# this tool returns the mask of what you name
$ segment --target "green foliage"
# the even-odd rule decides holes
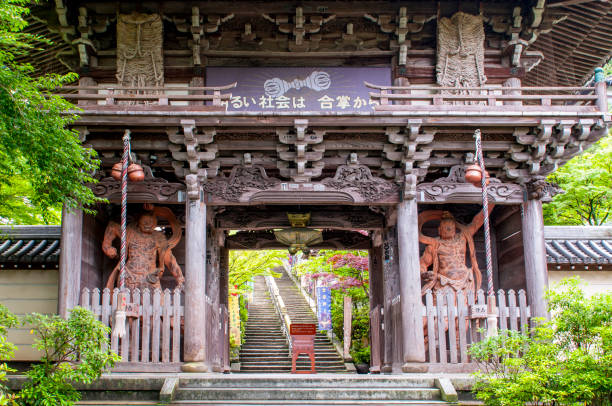
[[[555,172],[548,176],[548,180],[557,184],[566,192],[554,197],[552,202],[544,206],[544,220],[547,225],[592,225],[596,226],[608,223],[612,212],[612,136],[609,135],[599,141],[581,155],[575,157]]]
[[[247,301],[245,297],[241,295],[239,298],[239,313],[240,319],[241,339],[241,343],[238,345],[241,346],[242,342],[244,342],[245,333],[246,329],[246,325],[248,320],[248,314]]]
[[[0,223],[6,223],[23,225],[44,224],[61,224],[61,210],[57,207],[50,207],[44,210],[32,203],[29,197],[34,193],[29,182],[21,176],[15,176],[9,183],[0,187],[0,218]]]
[[[246,284],[254,279],[253,278],[258,275],[271,275],[277,277],[280,276],[272,270],[275,268],[282,265],[282,259],[287,257],[287,252],[283,250],[264,250],[260,251],[252,250],[231,250],[229,256],[229,287],[231,293],[242,293],[247,291],[251,288]]]
[[[359,281],[361,286],[332,290],[331,308],[332,328],[333,333],[341,342],[344,338],[344,296],[350,296],[352,300],[352,322],[350,354],[354,361],[360,363],[370,363],[370,349],[369,332],[370,328],[369,311],[369,275],[367,269],[346,266],[334,267],[333,260],[338,257],[350,255],[354,257],[367,257],[367,251],[342,251],[320,250],[318,255],[309,257],[308,260],[298,263],[295,267],[299,275],[312,274],[333,274],[343,278],[351,278]]]
[[[11,343],[7,341],[7,337],[8,329],[17,325],[18,321],[17,317],[8,310],[4,305],[0,304],[0,359],[4,360],[8,360],[12,358],[16,347]],[[6,375],[15,371],[9,367],[5,361],[0,364],[0,406],[11,405],[16,405],[17,396],[9,391],[5,384],[6,380],[7,380]]]
[[[118,356],[109,349],[108,336],[110,329],[98,321],[93,313],[81,307],[77,307],[72,310],[68,319],[64,319],[56,315],[51,316],[34,313],[25,317],[24,322],[32,326],[32,331],[36,336],[34,347],[42,352],[41,363],[32,365],[32,369],[25,374],[31,379],[24,385],[19,395],[25,405],[41,406],[72,405],[80,399],[80,394],[73,386],[73,382],[90,383],[97,379],[106,368],[111,367],[119,360]],[[80,362],[73,362],[78,358]]]
[[[66,112],[74,108],[69,102],[52,94],[55,89],[76,80],[76,74],[60,75],[51,74],[33,78],[32,66],[18,62],[16,56],[25,55],[44,39],[23,31],[28,26],[24,18],[29,12],[30,0],[0,0],[0,99],[0,221],[15,217],[14,222],[30,223],[41,218],[46,222],[57,222],[53,210],[64,203],[69,207],[91,204],[97,200],[86,184],[94,181],[91,175],[98,165],[94,150],[82,147],[77,131],[65,128],[77,118]],[[14,198],[12,194],[15,190],[27,192],[28,198]],[[11,215],[16,210],[17,216]]]
[[[549,309],[554,316],[550,322],[541,322],[529,334],[507,331],[496,337],[491,337],[470,347],[470,354],[480,365],[483,371],[477,374],[474,390],[477,397],[487,405],[503,406],[516,405],[612,405],[612,292],[586,298],[577,278],[564,281],[560,286],[561,290],[548,292]]]

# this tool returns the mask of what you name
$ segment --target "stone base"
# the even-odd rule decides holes
[[[427,373],[429,369],[427,364],[423,363],[419,363],[407,362],[402,365],[402,372],[407,373]]]
[[[182,372],[192,373],[197,373],[208,372],[208,366],[203,362],[186,362],[188,363],[184,363],[181,367]]]

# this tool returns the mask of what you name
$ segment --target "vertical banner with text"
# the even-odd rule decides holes
[[[241,345],[240,315],[239,300],[239,296],[229,295],[228,308],[230,324],[230,341],[238,345]]]
[[[319,325],[319,330],[331,330],[332,325],[331,322],[331,289],[328,287],[317,287],[317,317]]]

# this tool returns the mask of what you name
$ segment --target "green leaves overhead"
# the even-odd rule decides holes
[[[612,212],[612,136],[608,136],[602,139],[581,155],[574,158],[554,173],[547,177],[549,181],[557,183],[566,193],[554,196],[553,201],[544,207],[545,223],[549,225],[591,225],[596,226],[608,223]]]
[[[31,189],[28,199],[20,201],[0,199],[0,217],[11,217],[12,210],[22,210],[40,213],[45,222],[55,222],[51,209],[62,204],[72,207],[94,203],[96,199],[86,184],[94,181],[92,175],[98,164],[93,150],[82,147],[78,132],[66,127],[76,119],[75,115],[65,113],[74,108],[69,102],[52,94],[55,89],[76,80],[77,74],[58,75],[52,74],[34,78],[31,66],[16,61],[16,56],[26,53],[42,40],[38,37],[21,31],[28,25],[24,18],[29,12],[28,7],[31,1],[19,0],[0,0],[0,98],[0,196],[8,194],[11,189],[20,186]],[[18,222],[25,216],[17,216]]]
[[[257,250],[231,250],[229,256],[229,287],[231,293],[241,293],[249,289],[247,282],[252,281],[255,276],[260,275],[277,275],[273,270],[275,267],[282,266],[282,259],[287,258],[287,250],[265,250],[261,251]]]

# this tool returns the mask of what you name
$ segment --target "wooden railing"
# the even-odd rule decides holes
[[[175,86],[153,87],[126,87],[109,85],[87,86],[64,86],[55,93],[80,106],[94,105],[99,106],[123,106],[128,105],[135,106],[139,105],[180,106],[192,105],[205,106],[209,109],[225,111],[224,101],[229,101],[232,97],[231,93],[221,93],[237,86],[237,82],[225,86],[203,87],[185,87]]]
[[[474,87],[398,86],[381,86],[365,82],[365,86],[377,91],[368,93],[377,111],[395,111],[427,109],[431,111],[452,109],[457,110],[515,110],[516,106],[520,106],[520,110],[583,111],[598,111],[607,112],[607,102],[601,89],[602,85],[591,87],[496,87],[492,86]]]
[[[122,339],[111,335],[111,349],[118,353],[123,363],[179,363],[181,351],[181,332],[184,319],[184,308],[181,304],[181,291],[177,289],[172,292],[168,289],[150,292],[147,288],[142,292],[138,289],[125,291],[128,295],[128,303],[135,303],[137,310],[138,317],[128,317],[126,325],[126,333]],[[113,315],[116,308],[119,289],[110,290],[105,288],[101,293],[98,288],[91,290],[84,288],[81,295],[81,306],[90,310],[96,315],[103,324],[112,327]]]
[[[425,294],[423,309],[426,359],[428,363],[453,364],[462,364],[471,362],[468,352],[469,346],[484,339],[481,329],[485,329],[486,318],[479,318],[472,315],[470,310],[474,304],[486,308],[485,296],[483,290],[478,290],[477,295],[469,294],[465,296],[461,292],[455,296],[454,292],[440,293],[433,295],[430,290]],[[499,290],[496,298],[499,330],[527,331],[531,316],[525,290],[519,290],[518,294],[512,290],[505,291]],[[388,311],[384,316],[385,334],[391,334],[393,346],[401,349],[392,352],[396,359],[385,359],[385,362],[401,363],[402,324],[400,297],[389,302]]]
[[[290,334],[291,323],[291,319],[286,308],[283,300],[280,294],[276,283],[273,276],[267,275],[264,278],[269,291],[270,296],[274,305],[276,311],[281,320],[281,328],[284,335],[287,341],[290,352],[292,352],[292,340]]]

